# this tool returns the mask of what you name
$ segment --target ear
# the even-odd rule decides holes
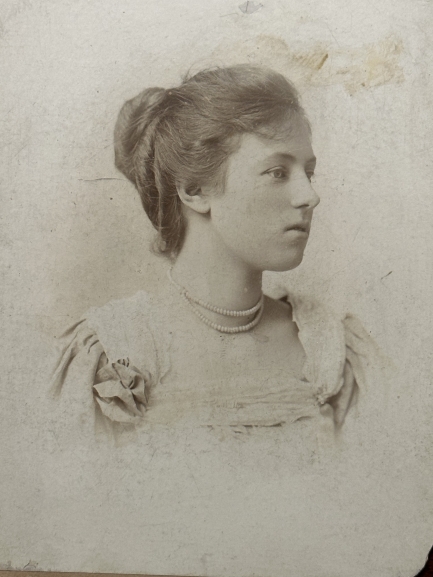
[[[177,184],[177,190],[178,194],[183,204],[189,208],[194,211],[202,214],[206,214],[210,212],[210,208],[209,195],[205,189],[200,187],[194,188],[190,187],[186,188],[186,186],[182,184]]]

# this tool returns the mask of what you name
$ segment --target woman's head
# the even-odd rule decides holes
[[[309,127],[295,89],[285,77],[267,68],[245,65],[206,70],[184,80],[181,85],[173,89],[149,88],[123,106],[115,128],[115,154],[116,166],[136,186],[147,214],[159,234],[159,252],[174,256],[178,254],[184,241],[186,226],[185,213],[179,190],[193,197],[203,186],[219,183],[222,191],[228,159],[239,147],[243,135],[254,135],[274,140],[285,134],[292,124],[302,125],[308,133]]]

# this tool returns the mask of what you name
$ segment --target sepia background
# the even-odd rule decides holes
[[[89,307],[145,289],[154,292],[165,279],[166,262],[148,251],[153,234],[133,187],[114,169],[111,133],[121,104],[147,86],[169,87],[178,84],[185,73],[209,66],[248,62],[267,65],[287,75],[297,86],[313,127],[313,144],[318,163],[314,187],[321,197],[304,263],[288,275],[294,286],[316,294],[337,309],[354,311],[401,371],[392,388],[391,407],[398,461],[388,476],[401,479],[401,497],[394,502],[399,524],[390,543],[386,534],[376,547],[400,552],[401,575],[415,574],[433,542],[433,500],[428,480],[433,468],[431,366],[433,343],[433,234],[432,153],[433,147],[432,4],[422,0],[261,0],[257,2],[184,0],[126,0],[119,2],[103,0],[0,0],[1,92],[0,100],[2,300],[1,473],[1,568],[106,571],[140,571],[132,561],[118,567],[90,554],[80,558],[80,543],[70,549],[67,557],[46,552],[37,534],[37,513],[43,506],[50,487],[42,483],[37,453],[41,401],[57,354],[53,340]],[[236,575],[253,574],[247,550],[236,562],[224,560],[224,544],[218,559],[195,561],[191,552],[167,565],[150,562],[147,571]],[[284,573],[283,554],[277,547],[263,565],[273,577]],[[58,523],[56,531],[61,532],[61,515],[53,511]],[[276,275],[268,275],[266,283],[272,285]],[[257,565],[257,576],[266,571]]]

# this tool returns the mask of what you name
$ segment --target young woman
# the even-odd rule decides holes
[[[360,394],[365,394],[367,372],[377,355],[375,345],[357,320],[349,315],[342,318],[308,297],[291,293],[284,285],[271,296],[262,294],[263,271],[289,271],[301,263],[319,198],[311,183],[316,162],[311,143],[310,127],[293,86],[285,77],[269,69],[247,65],[201,71],[173,89],[149,88],[123,105],[115,130],[116,167],[136,186],[147,214],[157,232],[157,250],[169,260],[166,286],[157,296],[143,292],[89,311],[65,336],[66,345],[54,377],[55,389],[78,403],[82,421],[116,432],[126,427],[138,428],[158,423],[173,426],[182,422],[199,426],[258,429],[273,426],[302,426],[297,423],[308,420],[317,431],[338,431]]]

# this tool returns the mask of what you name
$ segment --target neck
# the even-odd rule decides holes
[[[197,239],[190,233],[186,238],[181,251],[173,267],[172,274],[174,280],[186,289],[193,296],[220,308],[232,310],[245,310],[253,307],[260,299],[262,292],[262,271],[254,270],[219,243],[205,236]],[[245,317],[231,320],[241,325],[246,321]]]

